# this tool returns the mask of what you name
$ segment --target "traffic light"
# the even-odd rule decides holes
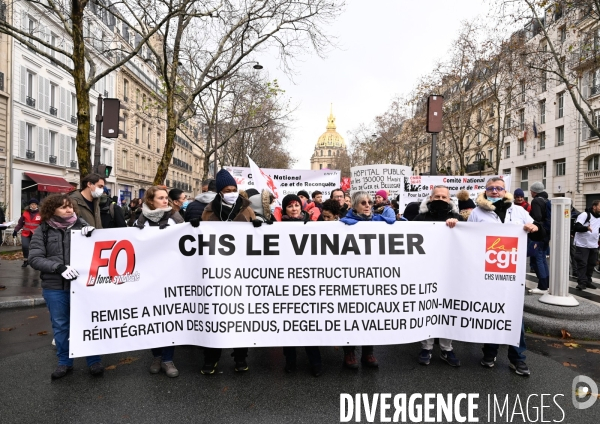
[[[112,166],[102,165],[98,165],[98,174],[103,176],[107,178],[109,177],[112,170]]]

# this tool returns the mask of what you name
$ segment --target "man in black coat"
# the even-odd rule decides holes
[[[208,182],[208,191],[199,194],[187,207],[184,218],[185,222],[189,222],[193,220],[201,220],[202,215],[205,208],[209,203],[211,203],[217,194],[216,189],[216,180],[213,179]]]

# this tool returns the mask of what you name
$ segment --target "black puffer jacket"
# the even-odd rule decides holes
[[[458,213],[458,209],[453,202],[450,203],[448,211],[444,213],[433,213],[430,208],[431,201],[428,196],[421,204],[419,209],[419,213],[412,221],[440,222],[448,220],[453,218],[459,221],[464,221],[464,218]]]
[[[29,263],[33,269],[40,271],[42,283],[42,288],[56,290],[70,290],[70,281],[64,279],[56,270],[61,265],[70,265],[71,230],[79,230],[83,227],[89,225],[80,217],[77,222],[69,229],[66,231],[55,229],[44,222],[35,230],[30,244]],[[44,233],[46,233],[46,241],[44,241]]]

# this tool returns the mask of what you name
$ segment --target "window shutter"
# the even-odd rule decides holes
[[[72,157],[71,147],[72,143],[71,137],[69,136],[65,136],[65,147],[66,145],[65,153],[67,164],[67,166],[70,166],[70,161]]]
[[[21,23],[22,29],[23,31],[27,31],[27,22],[28,16],[26,11],[23,11],[22,14],[21,19]]]
[[[74,92],[70,92],[71,96],[72,97],[68,100],[74,100],[73,103],[74,103],[73,106],[74,110],[72,110],[72,115],[76,116],[77,114],[77,102],[76,93]],[[70,101],[69,104],[71,103]]]
[[[37,153],[36,154],[36,160],[39,161],[41,160],[40,156],[40,145],[43,145],[43,143],[39,138],[39,137],[43,137],[42,133],[44,132],[42,131],[37,126],[32,128],[32,132],[31,149],[32,150]]]
[[[26,92],[27,76],[27,72],[25,67],[21,65],[20,84],[20,100],[24,105],[26,101]]]
[[[44,95],[45,111],[49,113],[50,101],[50,82],[48,79],[44,79]]]
[[[65,135],[61,134],[59,134],[59,150],[58,159],[59,165],[64,166],[66,166],[65,155]]]
[[[61,87],[60,90],[60,100],[59,117],[64,120],[66,120],[67,119],[66,114],[67,111],[66,106],[66,89],[65,89]]]
[[[108,97],[114,97],[114,72],[108,75],[108,90],[107,88],[108,93]]]
[[[27,130],[26,123],[23,121],[19,121],[19,157],[25,158],[26,156],[26,141],[27,133],[26,135]]]
[[[65,96],[66,98],[66,119],[69,123],[70,122],[72,114],[71,105],[72,100],[71,95],[73,94],[69,91],[65,90],[66,92]]]
[[[49,130],[45,129],[43,130],[44,136],[43,155],[43,161],[45,162],[49,162]]]
[[[45,107],[44,104],[44,78],[38,74],[37,78],[38,82],[38,92],[37,105],[37,109],[41,111],[47,112]]]
[[[112,150],[108,150],[108,159],[106,164],[110,166],[112,166],[113,156],[113,152]]]

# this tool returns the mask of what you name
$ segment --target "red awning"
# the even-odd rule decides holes
[[[39,174],[31,173],[26,173],[24,174],[38,184],[38,191],[41,191],[57,193],[67,193],[75,189],[69,182],[67,182],[64,178],[60,177]]]

